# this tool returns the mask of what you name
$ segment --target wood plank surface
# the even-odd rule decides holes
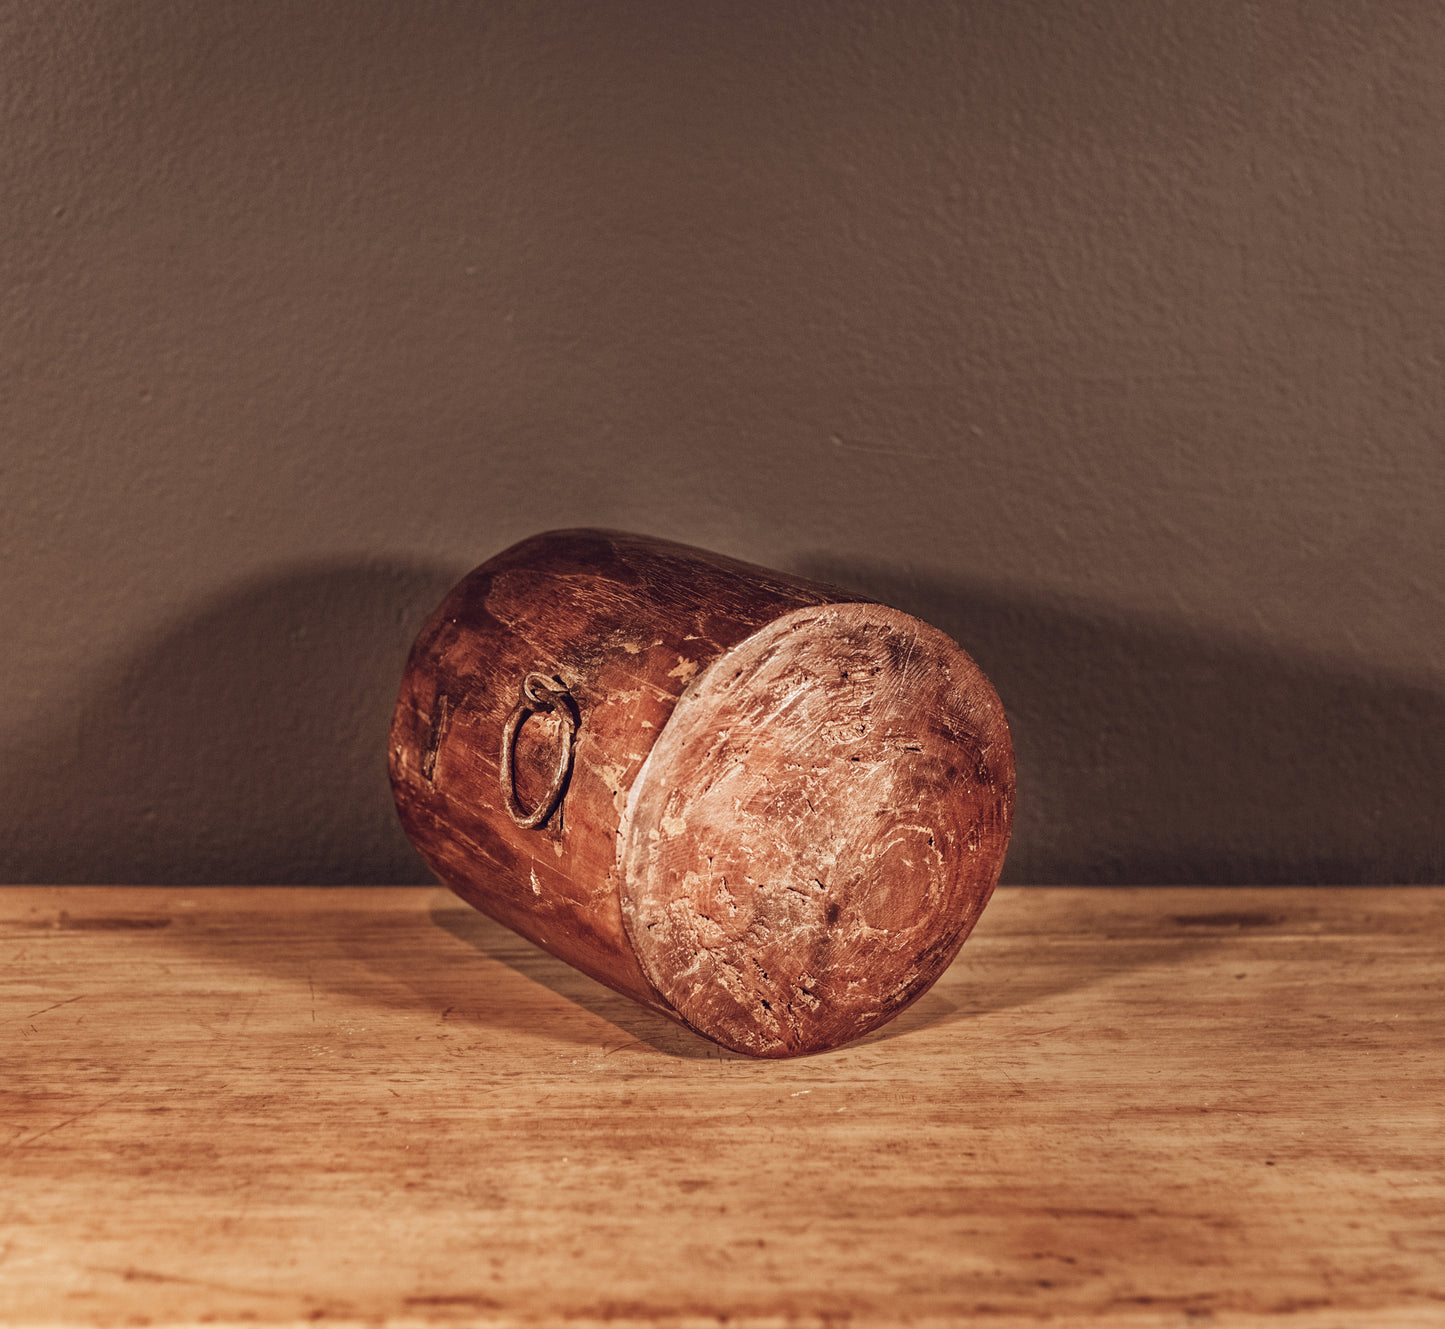
[[[456,1324],[1355,1326],[1445,1325],[1445,889],[1001,889],[956,964],[901,1020],[841,1051],[789,1062],[757,1062],[726,1053],[569,970],[438,889],[23,888],[0,889],[0,1321],[7,1325]]]

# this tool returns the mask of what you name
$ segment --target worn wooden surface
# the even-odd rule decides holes
[[[391,779],[401,820],[410,839],[439,877],[484,911],[553,953],[641,1003],[663,1010],[668,1005],[644,976],[623,925],[616,874],[617,836],[629,792],[685,686],[712,658],[783,613],[840,598],[839,592],[688,547],[615,531],[553,531],[524,540],[489,559],[455,586],[420,631],[408,661],[393,719],[389,749]],[[499,771],[500,739],[524,677],[531,672],[560,677],[581,714],[570,780],[559,810],[542,830],[521,830],[507,812]],[[542,716],[524,725],[516,740],[517,790],[529,808],[551,781],[555,737]]]
[[[1445,1314],[1445,890],[1002,890],[945,978],[895,1023],[847,1049],[791,1062],[758,1062],[729,1054],[585,978],[436,889],[8,888],[0,907],[0,1323],[45,1325],[198,1323],[819,1324],[1441,1326]]]
[[[973,661],[943,633],[908,615],[821,585],[675,543],[617,532],[572,529],[535,535],[491,558],[455,586],[418,634],[400,689],[389,745],[392,783],[403,827],[434,871],[463,898],[590,976],[732,1049],[775,1058],[819,1051],[870,1032],[922,994],[951,961],[996,885],[1008,841],[1015,793],[1012,746],[999,697]],[[566,759],[560,718],[518,707],[524,678],[559,696],[578,726],[561,805],[536,828],[517,819],[545,812]]]
[[[619,851],[623,919],[648,979],[690,1027],[737,1051],[776,1057],[814,1052],[844,1044],[886,1023],[924,992],[951,963],[995,889],[1011,829],[1015,777],[1011,742],[999,697],[970,659],[943,633],[890,608],[860,603],[804,609],[782,617],[714,661],[677,704],[630,796]]]

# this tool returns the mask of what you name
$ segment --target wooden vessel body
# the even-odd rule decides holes
[[[611,532],[566,530],[533,537],[492,558],[457,585],[423,628],[408,664],[392,726],[389,765],[405,831],[439,877],[471,904],[610,987],[729,1046],[763,1056],[817,1051],[865,1033],[921,994],[954,956],[997,881],[1012,815],[1013,762],[1001,706],[976,666],[942,634],[905,615],[835,589],[669,542]],[[522,827],[508,807],[537,808],[553,779],[567,718],[560,709],[516,715],[528,676],[559,680],[576,724],[569,772],[558,808],[537,828]],[[502,753],[509,722],[516,742]]]

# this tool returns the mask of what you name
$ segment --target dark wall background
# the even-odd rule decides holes
[[[1413,881],[1445,876],[1445,226],[1445,8],[1422,3],[1002,3],[446,3],[16,0],[0,12],[0,877],[16,881],[421,881],[425,875],[393,824],[382,763],[386,719],[406,648],[421,618],[455,576],[515,539],[550,526],[595,524],[643,530],[857,586],[938,622],[980,658],[1010,709],[1019,753],[1020,812],[1008,877],[1016,881]]]

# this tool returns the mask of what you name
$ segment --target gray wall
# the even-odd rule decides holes
[[[854,585],[936,621],[977,655],[1009,706],[1019,754],[1020,812],[1008,880],[1094,882],[1424,880],[1445,874],[1445,618],[1445,7],[1422,3],[1082,3],[450,3],[15,0],[0,12],[0,878],[37,881],[424,881],[393,821],[383,771],[384,726],[407,645],[421,618],[455,576],[515,539],[550,526],[591,524],[643,530]]]

